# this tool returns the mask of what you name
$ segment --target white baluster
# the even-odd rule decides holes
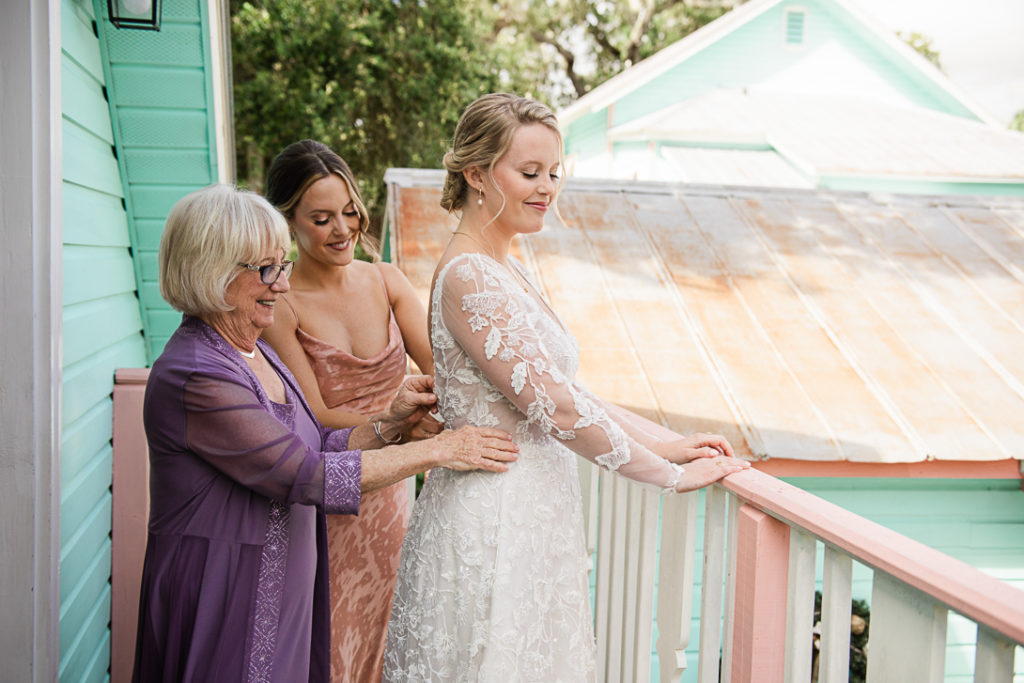
[[[640,681],[650,681],[650,674],[653,633],[653,602],[657,555],[659,495],[636,484],[630,484],[630,515],[636,517],[635,538],[631,537],[630,549],[635,551],[635,564],[631,564],[632,575],[626,586],[634,599],[627,613],[627,621],[633,626],[626,639],[627,653],[624,659],[624,672],[621,680]]]
[[[999,634],[979,624],[977,636],[974,677],[974,683],[1011,683],[1014,676],[1014,659],[1015,651],[1014,644]]]
[[[744,504],[739,498],[727,494],[728,504],[728,513],[727,518],[728,532],[726,550],[724,586],[724,609],[722,629],[722,644],[721,683],[730,683],[732,679],[733,626],[735,609],[736,577],[738,527],[736,523],[738,510]]]
[[[784,680],[788,683],[809,683],[812,674],[813,623],[815,580],[816,542],[813,536],[792,527],[790,539],[786,642],[786,664]]]
[[[658,599],[657,620],[659,636],[657,643],[661,683],[678,683],[688,665],[685,652],[690,640],[696,533],[699,497],[697,491],[684,494],[664,497],[662,501],[661,552],[658,573]]]
[[[819,679],[820,683],[847,683],[849,676],[849,656],[852,586],[852,561],[851,557],[831,547],[825,547],[823,574]],[[874,636],[873,619],[871,636]],[[913,679],[906,679],[901,683],[906,683]]]
[[[872,593],[867,683],[902,683],[907,680],[919,683],[938,683],[943,681],[948,610],[927,595],[901,581],[881,572],[875,572]]]
[[[705,524],[703,558],[702,595],[698,660],[698,678],[701,683],[716,683],[719,679],[719,665],[721,642],[721,628],[723,609],[724,552],[725,548],[727,492],[718,485],[706,487]]]

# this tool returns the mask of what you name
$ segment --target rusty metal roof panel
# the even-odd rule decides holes
[[[580,380],[596,392],[681,431],[722,431],[746,456],[874,463],[1024,458],[1024,201],[1001,198],[887,196],[817,191],[570,180],[558,201],[565,224],[551,216],[543,232],[518,239],[517,253],[576,336],[583,350]],[[438,208],[443,173],[389,170],[389,212],[395,260],[426,299],[433,269],[457,220]]]

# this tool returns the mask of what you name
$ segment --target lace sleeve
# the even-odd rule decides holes
[[[553,361],[537,328],[537,313],[531,313],[523,292],[510,286],[498,263],[471,254],[464,261],[453,264],[437,287],[441,287],[441,313],[446,327],[455,341],[487,378],[525,417],[526,422],[554,436],[579,455],[603,467],[639,482],[656,486],[666,492],[674,491],[683,474],[683,468],[660,457],[633,439],[609,415],[598,398],[568,378]]]

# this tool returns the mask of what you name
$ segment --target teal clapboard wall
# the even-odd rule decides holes
[[[126,206],[135,258],[134,263],[149,360],[157,357],[180,322],[181,317],[159,295],[157,253],[165,219],[174,203],[184,195],[218,180],[217,154],[210,66],[213,60],[206,0],[164,0],[160,32],[115,29],[108,21],[100,22],[100,32],[108,82],[112,124],[119,151],[119,165],[125,188]],[[94,0],[97,14],[105,12],[105,2]]]
[[[832,478],[788,478],[788,482],[824,499],[936,549],[1024,590],[1024,494],[1019,480]],[[973,680],[975,628],[971,622],[953,613],[947,628],[945,683],[966,683]],[[681,683],[696,683],[703,540],[703,495],[701,491],[697,531],[690,646],[686,653],[691,666],[681,677]],[[870,602],[872,572],[866,567],[854,562],[852,597]],[[1024,680],[1024,648],[1018,648],[1014,681]],[[652,683],[660,681],[657,652],[652,652]],[[819,544],[817,579],[820,590],[823,568],[823,548]]]
[[[62,343],[61,524],[59,642],[61,681],[105,681],[109,662],[112,435],[112,393],[115,368],[145,365],[146,357],[126,213],[122,203],[123,192],[106,94],[106,84],[92,1],[61,0],[61,75],[63,158],[63,334]]]
[[[976,116],[948,92],[933,82],[876,34],[832,0],[793,1],[777,4],[647,83],[615,100],[613,107],[613,125],[619,125],[717,88],[743,88],[755,85],[793,66],[809,52],[834,41],[872,69],[880,80],[919,106],[975,120]],[[565,133],[567,157],[576,154],[583,160],[590,155],[606,133],[607,124],[595,129],[595,122],[607,120],[607,108],[572,122]],[[805,47],[797,51],[785,46],[783,28],[787,8],[805,11]]]
[[[105,3],[100,0],[61,0],[61,74],[63,157],[63,282],[60,607],[60,681],[106,681],[110,662],[111,487],[112,475],[112,397],[114,370],[121,367],[143,367],[157,355],[180,319],[158,295],[156,253],[166,214],[177,198],[217,180],[216,155],[209,64],[211,60],[204,0],[165,0],[161,32],[117,30],[107,21]]]

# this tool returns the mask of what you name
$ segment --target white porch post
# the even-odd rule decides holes
[[[0,34],[0,229],[4,241],[0,256],[0,378],[0,544],[5,558],[0,566],[0,655],[4,679],[52,683],[58,676],[60,451],[61,213],[60,0],[4,2]]]

